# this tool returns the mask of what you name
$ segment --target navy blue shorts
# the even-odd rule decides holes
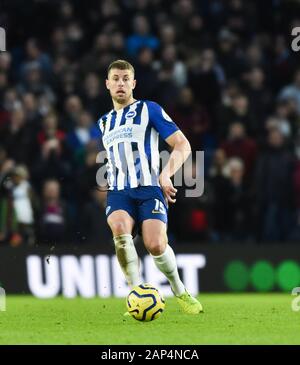
[[[108,217],[111,213],[117,210],[125,210],[135,221],[139,226],[145,219],[158,219],[167,224],[167,216],[168,208],[161,188],[157,186],[140,186],[136,188],[126,188],[122,190],[118,190],[108,191],[107,198],[106,216]]]

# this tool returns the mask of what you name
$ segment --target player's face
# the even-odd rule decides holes
[[[132,71],[130,70],[111,69],[109,73],[108,78],[106,81],[106,86],[109,91],[113,100],[120,104],[125,104],[132,96],[133,89],[134,89],[136,84],[136,80],[134,80],[134,76]]]

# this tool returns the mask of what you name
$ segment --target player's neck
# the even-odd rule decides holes
[[[132,97],[125,103],[118,103],[117,101],[113,100],[113,102],[114,110],[117,111],[124,108],[133,103],[137,100]]]

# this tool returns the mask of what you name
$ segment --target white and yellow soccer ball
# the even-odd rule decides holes
[[[154,320],[160,317],[165,307],[165,301],[163,297],[160,293],[157,288],[150,284],[144,283],[140,285],[133,287],[129,294],[128,294],[126,302],[128,311],[133,318],[139,321],[144,321],[146,322]]]

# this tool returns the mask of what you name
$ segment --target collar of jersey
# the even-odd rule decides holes
[[[122,108],[117,110],[113,109],[112,112],[116,112],[117,113],[123,110],[128,107],[129,107],[135,103],[140,101],[139,100],[135,100],[135,101],[130,104],[129,104]]]

